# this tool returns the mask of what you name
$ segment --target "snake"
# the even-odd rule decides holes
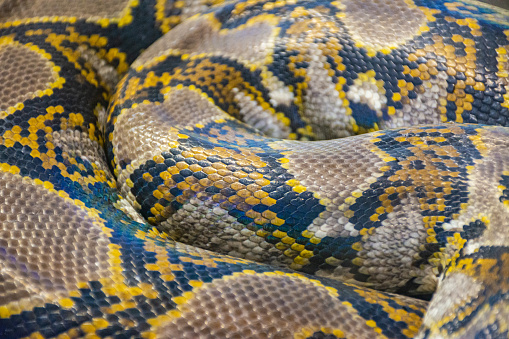
[[[509,11],[473,0],[87,0],[1,0],[0,5],[0,338],[413,338],[509,338],[509,128],[509,33]]]

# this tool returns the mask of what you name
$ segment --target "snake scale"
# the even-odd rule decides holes
[[[0,0],[0,338],[8,338],[342,338],[509,338],[509,139],[509,117],[509,11],[470,0],[272,0],[212,1],[208,0]]]

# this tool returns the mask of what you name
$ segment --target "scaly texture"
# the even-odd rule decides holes
[[[113,1],[3,0],[0,9],[0,337],[283,338],[432,338],[453,337],[508,338],[509,330],[509,130],[509,32],[509,12],[472,1],[382,0],[376,1],[262,0],[230,1],[196,0],[117,0]],[[411,297],[435,292],[430,303]],[[308,140],[347,137],[328,141]]]

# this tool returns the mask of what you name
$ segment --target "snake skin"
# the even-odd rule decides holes
[[[472,1],[388,0],[247,0],[241,1],[191,0],[0,0],[0,338],[335,338],[509,338],[509,127],[509,77],[509,11]]]

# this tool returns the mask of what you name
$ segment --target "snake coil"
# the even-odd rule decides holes
[[[509,338],[509,128],[509,72],[509,11],[470,0],[330,0],[87,0],[0,0],[0,338],[362,338]]]

